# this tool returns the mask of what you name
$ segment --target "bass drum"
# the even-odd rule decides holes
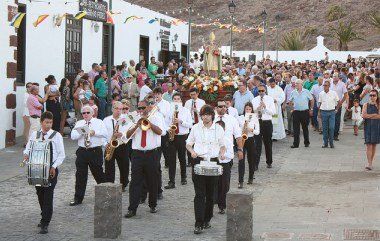
[[[27,177],[29,185],[47,187],[50,185],[49,180],[49,175],[51,156],[50,141],[46,141],[36,140],[31,142],[28,165],[27,166]]]

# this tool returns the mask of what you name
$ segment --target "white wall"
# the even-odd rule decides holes
[[[91,70],[91,65],[94,63],[102,63],[102,54],[103,40],[102,36],[103,32],[103,23],[98,22],[99,27],[99,31],[96,33],[93,26],[92,26],[95,22],[85,19],[84,18],[82,29],[82,69],[87,72]]]
[[[0,32],[1,30],[0,39],[0,90],[0,114],[1,118],[0,125],[0,149],[5,147],[5,142],[6,130],[13,129],[12,116],[14,109],[6,109],[6,96],[9,94],[15,93],[13,89],[13,84],[15,79],[11,79],[7,78],[7,62],[15,62],[14,58],[14,47],[9,47],[9,36],[15,34],[14,27],[9,26],[8,17],[8,5],[15,5],[6,1],[0,1]]]

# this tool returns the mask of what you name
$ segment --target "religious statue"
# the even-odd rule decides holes
[[[210,44],[204,47],[205,50],[204,55],[204,66],[206,73],[212,77],[216,78],[217,77],[221,74],[221,63],[222,65],[221,58],[221,52],[219,48],[215,42],[215,34],[212,32],[210,35]]]

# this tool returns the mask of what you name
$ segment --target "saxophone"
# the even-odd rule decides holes
[[[178,117],[178,105],[175,105],[175,109],[173,114],[173,118],[171,126],[170,126],[168,131],[169,135],[169,141],[174,141],[175,135],[175,131],[176,133],[177,127],[175,123],[174,124],[174,119]]]
[[[86,148],[89,148],[91,145],[92,144],[90,140],[90,132],[86,134],[85,133],[84,140],[84,144]],[[89,123],[86,124],[89,126]]]
[[[105,160],[109,161],[110,160],[111,160],[115,150],[118,147],[122,144],[122,141],[115,137],[117,136],[113,135],[110,141],[107,145],[105,149]],[[115,127],[114,133],[118,133],[120,125],[118,121]]]
[[[248,138],[248,125],[252,118],[252,114],[248,114],[248,121],[246,118],[242,131],[242,144],[244,147],[245,142]]]

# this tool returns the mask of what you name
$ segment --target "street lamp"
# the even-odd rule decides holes
[[[261,14],[261,16],[263,21],[262,25],[263,23],[263,38],[262,53],[262,59],[264,60],[265,43],[265,38],[266,24],[267,14],[265,10],[263,10]]]
[[[279,28],[280,14],[278,14],[275,16],[276,26],[276,60],[278,63],[278,59],[279,43],[279,32],[278,30]]]
[[[233,51],[232,42],[233,24],[233,22],[234,14],[236,9],[236,5],[233,0],[231,0],[231,1],[228,6],[230,15],[231,16],[230,33],[230,57],[232,60],[232,55]]]
[[[187,57],[187,62],[191,61],[190,60],[190,56],[191,40],[191,28],[192,20],[191,18],[192,6],[194,2],[194,0],[187,0],[188,8],[188,25],[189,23],[188,30],[188,40]]]

